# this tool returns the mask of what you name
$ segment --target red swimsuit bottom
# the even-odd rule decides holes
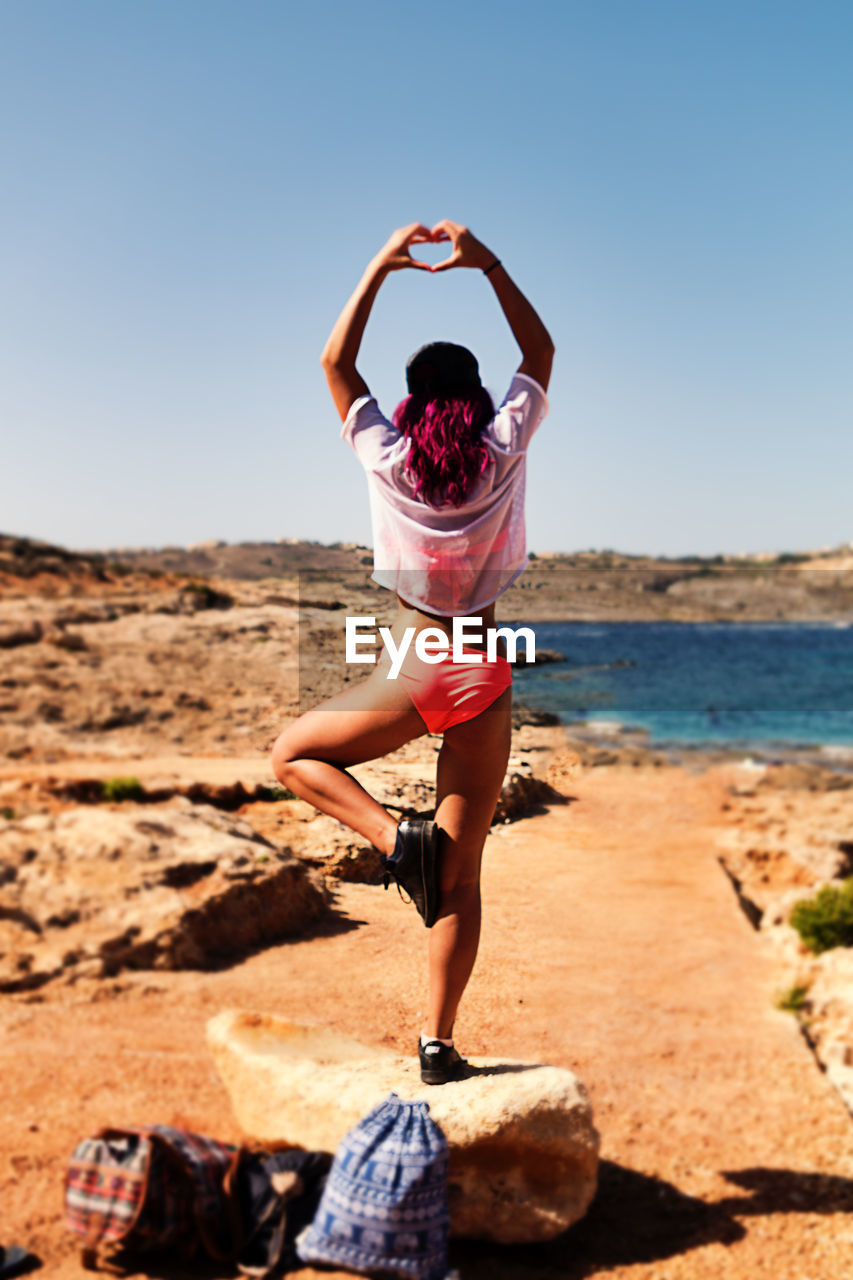
[[[512,683],[512,667],[506,658],[497,655],[493,661],[487,661],[483,650],[463,648],[462,654],[480,654],[481,662],[455,663],[450,652],[438,663],[427,663],[418,658],[413,643],[405,656],[397,678],[403,680],[414,704],[430,733],[440,733],[477,715],[491,705]]]

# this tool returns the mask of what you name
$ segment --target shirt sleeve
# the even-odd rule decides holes
[[[342,426],[341,438],[351,445],[364,468],[369,471],[377,469],[390,460],[404,437],[381,412],[375,398],[363,395],[353,403]]]
[[[509,454],[521,454],[525,452],[533,435],[548,412],[548,403],[545,391],[537,381],[525,374],[515,373],[508,392],[486,430],[486,437],[503,452]]]

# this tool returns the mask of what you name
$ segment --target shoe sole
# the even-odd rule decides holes
[[[421,1081],[428,1085],[441,1085],[452,1081],[453,1077],[447,1076],[443,1073],[429,1073],[421,1071]]]
[[[440,1085],[452,1082],[458,1082],[468,1078],[469,1070],[469,1064],[465,1059],[457,1061],[449,1072],[442,1069],[425,1067],[421,1065],[420,1073],[422,1082],[428,1085]]]
[[[431,928],[437,918],[439,902],[438,883],[438,859],[440,847],[441,831],[433,821],[424,822],[421,832],[420,862],[424,901],[424,923],[427,928]]]

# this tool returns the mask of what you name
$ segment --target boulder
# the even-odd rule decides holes
[[[80,807],[56,814],[36,814],[4,825],[2,875],[0,879],[0,992],[36,988],[55,976],[108,976],[127,968],[205,968],[304,931],[328,911],[328,894],[319,879],[286,850],[277,849],[242,820],[181,798],[168,806],[123,804],[119,807]]]
[[[333,1152],[349,1128],[392,1091],[405,1100],[427,1100],[432,1117],[444,1131],[450,1147],[449,1196],[452,1234],[505,1243],[548,1241],[583,1217],[596,1191],[599,1138],[593,1124],[590,1102],[582,1084],[570,1071],[546,1065],[489,1059],[478,1060],[470,1078],[439,1087],[423,1085],[416,1058],[402,1058],[383,1048],[371,1047],[322,1027],[300,1025],[259,1013],[226,1011],[208,1021],[207,1041],[243,1134],[268,1146],[293,1146]]]
[[[523,703],[513,701],[512,716],[512,728],[518,730],[524,725],[541,726],[554,726],[561,723],[560,718],[557,714],[538,708],[532,708]]]
[[[559,792],[547,781],[536,776],[526,762],[511,762],[498,798],[492,823],[509,823],[532,813],[541,812],[548,804],[566,804],[565,796]]]
[[[383,883],[382,853],[349,828],[331,817],[314,811],[309,821],[301,821],[295,830],[291,829],[288,834],[294,854],[308,865],[317,869],[325,880],[377,884]]]

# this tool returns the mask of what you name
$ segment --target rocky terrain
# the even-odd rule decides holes
[[[366,549],[289,544],[95,556],[5,537],[0,544],[0,1056],[7,1086],[0,1168],[4,1228],[44,1257],[50,1276],[82,1275],[61,1225],[61,1175],[73,1141],[101,1124],[141,1118],[237,1136],[201,1049],[205,1020],[227,1005],[282,1011],[405,1054],[422,983],[419,932],[401,957],[402,908],[381,890],[377,852],[274,784],[267,749],[288,719],[345,682],[341,615],[348,611],[388,618],[388,596],[367,582]],[[589,1085],[604,1146],[600,1190],[589,1216],[548,1253],[459,1253],[464,1278],[611,1275],[648,1280],[711,1277],[841,1280],[850,1270],[853,1169],[841,1158],[853,1131],[853,948],[810,954],[789,922],[793,902],[853,873],[853,778],[825,768],[691,758],[689,772],[619,734],[607,746],[568,737],[547,715],[516,708],[511,761],[487,851],[494,868],[488,934],[466,1024],[476,1053],[500,1038],[510,1056],[571,1068]],[[853,617],[850,567],[845,556],[777,565],[646,562],[580,557],[539,557],[507,599],[503,617]],[[429,813],[438,740],[428,736],[355,772],[394,813]],[[690,1095],[691,1063],[706,1063],[701,1106]],[[780,1116],[770,1115],[757,1096],[769,1074]],[[736,1171],[744,1199],[726,1192],[724,1170]]]
[[[33,990],[58,977],[73,981],[82,976],[110,977],[126,969],[203,969],[301,932],[325,915],[328,894],[291,853],[263,838],[245,821],[184,799],[168,805],[128,804],[121,807],[73,807],[58,813],[39,813],[7,822],[2,836],[3,904],[0,914],[0,991]]]
[[[742,772],[723,807],[727,825],[720,835],[720,856],[747,915],[773,952],[778,971],[779,1004],[796,1016],[821,1065],[853,1114],[853,945],[836,947],[815,955],[805,945],[790,920],[796,903],[813,898],[824,885],[840,886],[853,875],[853,777],[803,765],[754,766]]]

